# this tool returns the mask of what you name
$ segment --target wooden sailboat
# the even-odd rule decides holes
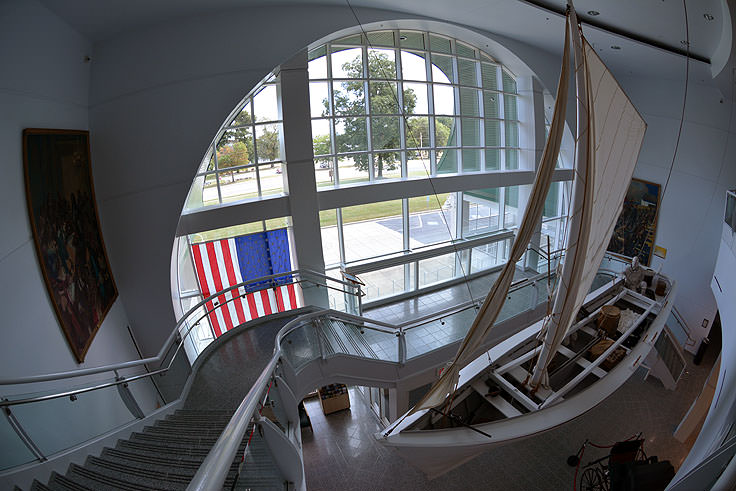
[[[653,299],[626,288],[621,280],[613,281],[594,291],[590,291],[624,199],[642,143],[646,125],[617,82],[581,34],[574,7],[568,2],[564,55],[551,128],[528,204],[507,264],[498,277],[454,359],[426,396],[407,414],[376,436],[382,444],[395,447],[404,458],[432,476],[444,473],[490,447],[554,428],[589,410],[615,391],[639,366],[653,346],[671,310],[676,286],[664,277],[659,278],[667,287]],[[528,245],[540,216],[560,146],[569,74],[570,44],[574,49],[577,101],[576,167],[565,257],[558,278],[552,313],[486,352],[477,352],[498,316],[510,286],[515,266]],[[607,331],[598,330],[596,322],[600,312],[607,305],[618,307],[624,314],[617,328]],[[597,357],[591,358],[592,347],[597,347]]]

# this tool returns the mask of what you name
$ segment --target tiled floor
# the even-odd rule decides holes
[[[317,399],[307,400],[305,404],[314,429],[303,431],[303,448],[308,490],[454,490],[477,489],[500,490],[568,490],[572,488],[575,469],[566,465],[566,457],[575,453],[586,438],[601,444],[609,444],[642,431],[646,440],[644,448],[649,456],[656,455],[662,460],[670,460],[676,468],[685,457],[689,446],[674,439],[672,433],[694,399],[700,391],[717,353],[712,351],[701,366],[690,365],[676,392],[666,390],[659,382],[651,378],[645,381],[641,370],[599,406],[569,423],[544,434],[488,451],[473,460],[430,482],[420,471],[409,466],[391,449],[382,447],[372,435],[382,428],[362,395],[354,388],[350,389],[351,409],[324,417]],[[588,446],[583,458],[583,464],[607,454],[607,450],[601,450]]]

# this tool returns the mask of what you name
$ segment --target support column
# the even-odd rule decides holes
[[[283,144],[285,164],[285,187],[288,193],[292,223],[292,235],[294,247],[294,268],[307,269],[323,273],[325,269],[323,255],[319,215],[319,207],[314,168],[309,96],[308,60],[307,51],[304,50],[280,66],[281,92],[280,102],[283,121]],[[303,291],[306,305],[329,307],[328,297],[326,288],[311,288],[305,287]]]

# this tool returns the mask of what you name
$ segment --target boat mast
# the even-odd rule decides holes
[[[591,153],[590,142],[587,73],[579,24],[572,0],[568,0],[568,14],[570,18],[570,27],[575,59],[575,75],[577,102],[576,154],[570,221],[568,225],[569,235],[562,271],[552,312],[545,322],[546,330],[543,345],[528,386],[535,391],[542,383],[547,384],[546,368],[565,334],[572,316],[570,303],[575,303],[575,284],[580,278],[587,246],[587,230],[583,230],[590,218],[589,204],[586,200],[586,195],[590,196],[588,181]]]

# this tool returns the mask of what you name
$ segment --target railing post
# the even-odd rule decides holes
[[[398,360],[400,365],[404,365],[406,362],[407,352],[406,347],[406,343],[405,332],[402,328],[397,332],[398,344]]]
[[[23,428],[13,414],[9,406],[4,406],[3,412],[10,425],[21,440],[35,457],[41,462],[47,461],[47,459]],[[2,398],[4,402],[9,400],[6,398]]]

